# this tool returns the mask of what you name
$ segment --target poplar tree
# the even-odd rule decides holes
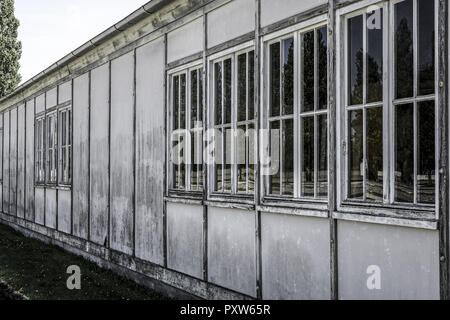
[[[13,91],[21,81],[21,77],[19,73],[19,61],[21,56],[22,48],[21,43],[18,39],[18,33],[19,21],[14,14],[14,0],[0,0],[0,97],[4,97]]]

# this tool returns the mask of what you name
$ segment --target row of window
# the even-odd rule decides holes
[[[54,185],[69,186],[72,181],[71,161],[72,157],[72,110],[70,105],[36,117],[35,126],[35,180],[37,185]]]
[[[340,37],[342,41],[338,74],[343,81],[336,84],[341,96],[339,103],[339,137],[340,180],[342,201],[399,204],[434,205],[435,201],[436,175],[435,136],[436,132],[435,101],[435,7],[432,2],[424,0],[403,0],[360,9],[342,15],[338,20],[341,25]],[[203,160],[209,156],[207,151],[203,152],[203,120],[208,129],[214,129],[214,163],[209,170],[208,190],[210,194],[231,195],[252,195],[255,189],[255,158],[254,145],[258,135],[255,131],[254,76],[255,61],[253,48],[209,60],[210,74],[205,76],[201,65],[170,74],[170,130],[172,137],[170,172],[172,191],[199,191],[204,189]],[[263,179],[266,197],[327,200],[328,192],[328,65],[327,26],[323,23],[283,37],[265,42],[264,49],[262,127],[271,131],[270,154],[278,160],[277,171]],[[208,120],[203,115],[203,79],[208,79]],[[207,145],[211,140],[206,136]]]

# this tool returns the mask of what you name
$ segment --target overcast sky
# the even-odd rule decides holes
[[[15,0],[16,16],[20,21],[19,35],[23,48],[20,72],[22,76],[22,82],[26,81],[75,49],[148,2],[147,0],[32,0]]]

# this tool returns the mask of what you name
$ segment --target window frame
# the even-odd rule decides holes
[[[58,116],[57,115],[58,146],[58,153],[57,157],[58,161],[57,168],[58,172],[57,177],[59,186],[71,186],[73,177],[72,176],[72,155],[73,145],[72,136],[73,124],[72,126],[73,112],[72,106],[70,103],[69,105],[58,108],[57,112]],[[62,132],[63,128],[60,121],[60,117],[62,113],[66,113],[66,128],[64,128],[66,132],[66,139],[67,143],[63,146],[62,137]],[[62,158],[62,150],[64,147],[66,150],[66,168],[64,168]],[[64,178],[64,173],[67,169],[67,179]]]
[[[249,41],[240,45],[209,56],[207,60],[208,66],[208,82],[207,105],[208,114],[207,121],[207,130],[219,128],[237,130],[237,127],[245,124],[247,127],[253,123],[256,129],[257,118],[250,120],[242,121],[238,121],[237,109],[238,101],[238,78],[237,67],[239,62],[238,57],[243,54],[247,54],[253,51],[256,56],[254,41]],[[207,188],[209,201],[232,201],[236,203],[250,204],[254,204],[254,192],[247,193],[239,192],[237,174],[238,167],[237,162],[237,140],[236,136],[232,135],[231,144],[231,158],[235,161],[231,166],[231,192],[221,192],[215,190],[215,171],[216,167],[215,164],[207,163],[208,177]],[[231,59],[231,77],[232,81],[231,88],[231,123],[216,125],[215,120],[216,113],[215,108],[215,63],[223,62],[229,59]],[[256,158],[256,141],[257,137],[255,135],[254,140],[254,154]],[[255,187],[257,182],[256,169],[255,167],[254,179]],[[256,115],[257,106],[254,106],[254,111]],[[246,109],[248,114],[249,100]],[[245,139],[249,139],[247,131]],[[246,178],[247,186],[250,180]],[[224,86],[222,82],[222,95]],[[224,107],[222,103],[222,116]],[[248,60],[245,65],[248,67]],[[255,89],[258,84],[255,82]],[[246,94],[249,92],[247,87]],[[248,88],[248,80],[246,85]],[[246,70],[247,74],[248,77],[248,70]]]
[[[340,81],[345,75],[344,86],[337,90],[337,117],[336,121],[337,133],[337,152],[336,156],[337,166],[337,211],[343,214],[378,216],[384,216],[390,218],[413,219],[424,221],[434,222],[437,218],[439,174],[437,174],[439,145],[438,136],[438,119],[435,115],[435,151],[436,173],[435,179],[436,197],[435,204],[409,203],[395,202],[395,138],[391,139],[395,131],[395,60],[395,48],[394,29],[389,27],[394,25],[395,5],[402,0],[388,1],[373,0],[354,4],[338,9],[336,13],[337,46],[336,58],[337,64],[336,81]],[[348,58],[347,54],[348,46],[348,19],[366,12],[371,5],[381,5],[383,13],[383,100],[381,104],[377,102],[371,105],[382,105],[383,111],[383,187],[383,202],[352,199],[348,199],[348,163],[349,155],[348,124],[348,67]],[[437,38],[435,38],[435,93],[423,98],[414,96],[410,99],[399,99],[398,104],[402,104],[409,100],[417,102],[422,100],[429,101],[434,97],[436,116],[438,108],[438,76],[439,72]],[[417,66],[417,31],[414,31],[414,74],[415,94],[417,89],[417,76],[416,72]],[[437,32],[438,2],[435,0],[435,29]],[[416,4],[413,16],[417,16]],[[365,31],[362,35],[367,38]]]
[[[205,79],[203,61],[198,60],[187,64],[183,65],[170,70],[167,73],[168,92],[167,93],[168,109],[167,126],[168,130],[167,143],[168,148],[167,163],[167,177],[168,195],[176,197],[189,197],[202,198],[205,182],[203,171],[201,175],[203,183],[197,190],[192,190],[191,185],[191,168],[192,164],[185,164],[186,171],[185,180],[185,187],[177,189],[173,186],[174,174],[172,158],[172,134],[174,130],[173,125],[173,119],[174,115],[173,106],[173,102],[174,98],[173,93],[173,81],[174,77],[186,74],[186,116],[185,114],[186,130],[191,133],[201,131],[202,135],[204,134],[205,118],[203,100],[201,102],[198,95],[198,110],[199,112],[200,108],[201,103],[202,117],[202,127],[195,128],[191,128],[191,86],[191,72],[197,70],[202,79],[198,78],[197,81],[197,85],[202,83],[202,88],[197,88],[198,94],[201,92],[204,94]],[[187,146],[186,149],[189,153],[184,156],[187,159],[191,159],[191,151],[189,147],[192,144],[190,140],[186,142]],[[202,148],[205,146],[202,140]],[[202,161],[204,166],[204,161]]]
[[[328,35],[328,21],[326,15],[321,15],[278,32],[273,33],[263,37],[262,41],[263,61],[262,94],[261,105],[261,128],[269,129],[270,122],[290,118],[294,119],[294,195],[276,195],[270,194],[270,176],[264,176],[260,177],[262,182],[261,187],[261,199],[262,205],[272,206],[274,205],[287,207],[317,210],[323,211],[322,216],[326,217],[329,214],[325,212],[328,208],[328,198],[331,189],[330,182],[329,164],[330,160],[330,146],[328,142],[330,122],[330,111],[329,107],[320,111],[316,106],[312,112],[301,112],[302,101],[302,89],[301,82],[303,78],[301,65],[302,47],[302,35],[314,30],[316,44],[317,34],[319,29],[326,27]],[[312,115],[317,123],[316,118],[321,115],[327,115],[327,160],[328,168],[327,172],[328,182],[328,197],[323,197],[317,196],[317,190],[316,186],[317,180],[317,170],[314,174],[315,178],[314,197],[301,195],[301,180],[302,174],[301,170],[303,157],[302,150],[302,140],[300,133],[302,127],[301,123],[303,118]],[[279,117],[272,117],[270,103],[271,99],[270,84],[270,46],[277,42],[281,42],[292,37],[294,41],[294,99],[293,114]],[[316,150],[314,156],[315,160],[314,167],[318,166]],[[317,140],[317,128],[316,124],[314,130],[315,132],[314,139]],[[315,64],[315,74],[318,71],[316,62]],[[327,93],[329,94],[329,83],[327,86]],[[317,95],[313,104],[317,104]],[[317,56],[316,49],[313,55]],[[329,66],[329,61],[327,61],[327,69]],[[315,77],[316,82],[319,77]],[[317,145],[313,147],[317,150]],[[327,47],[328,45],[328,36],[327,37]]]

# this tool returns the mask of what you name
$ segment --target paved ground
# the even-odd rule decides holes
[[[36,240],[26,238],[12,229],[0,224],[0,281],[8,285],[12,290],[21,294],[32,300],[165,300],[165,297],[153,291],[138,285],[133,282],[118,276],[111,272],[104,270],[81,258],[68,253],[56,247],[46,245]],[[79,266],[81,270],[81,290],[68,290],[67,285],[67,280],[70,275],[66,273],[68,267],[74,265]],[[0,300],[5,299],[5,291],[0,285]]]

